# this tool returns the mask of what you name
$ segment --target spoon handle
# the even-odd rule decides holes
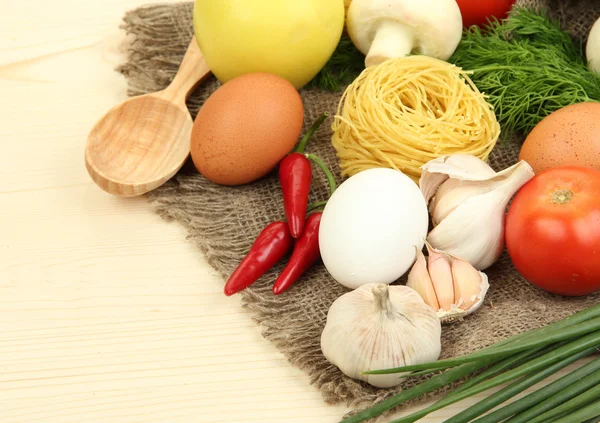
[[[160,92],[158,96],[168,101],[172,101],[178,103],[185,103],[185,100],[198,84],[211,72],[201,51],[197,43],[195,36],[193,36],[175,77],[169,86],[164,90]]]

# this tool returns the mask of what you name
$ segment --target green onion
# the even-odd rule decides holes
[[[572,355],[540,371],[530,374],[511,384],[485,399],[470,407],[444,422],[445,423],[467,423],[495,407],[509,400],[526,389],[545,379],[549,376],[564,368],[580,359],[595,353],[597,348],[593,347],[576,354]]]
[[[452,383],[472,373],[476,372],[485,368],[492,364],[497,363],[499,359],[493,357],[486,359],[482,359],[476,362],[467,363],[446,371],[402,392],[356,414],[343,420],[341,423],[357,423],[380,415],[408,401]],[[525,339],[535,337],[543,337],[551,333],[580,323],[596,317],[600,316],[600,304],[583,310],[556,322],[541,328],[535,329],[510,337],[495,344],[482,349],[479,351],[494,351],[505,345],[520,339]]]
[[[549,333],[563,329],[589,320],[600,316],[600,304],[587,308],[555,322],[540,328],[532,329],[516,335],[514,335],[504,340],[498,342],[488,347],[482,349],[481,351],[485,351],[496,348],[521,339],[529,337],[540,337],[545,336]]]
[[[578,410],[573,413],[554,421],[554,423],[585,423],[589,419],[594,419],[600,416],[600,401],[597,401],[584,408]]]
[[[439,371],[439,369],[426,369],[428,370],[423,370],[421,371],[408,373],[404,375],[399,375],[400,378],[405,378],[421,376],[425,375]]]
[[[371,407],[345,419],[341,423],[357,423],[377,416],[412,399],[416,398],[426,393],[433,391],[456,381],[472,373],[480,370],[493,363],[490,359],[466,364],[454,368],[432,378],[383,401]],[[533,356],[532,352],[528,352],[517,357],[511,364],[515,364],[522,361],[528,356]],[[510,338],[483,349],[487,350],[492,349],[497,345],[503,345],[510,342]],[[522,337],[525,333],[513,336],[513,338]],[[578,322],[573,314],[571,322]],[[484,377],[489,377],[492,375],[488,374]],[[542,330],[536,329],[531,332]],[[413,372],[410,376],[416,375]],[[502,370],[507,369],[504,366]],[[424,371],[423,374],[429,373]]]
[[[540,370],[572,355],[591,348],[596,348],[600,343],[600,330],[575,340],[546,354],[520,366],[479,384],[456,395],[451,395],[443,398],[434,404],[424,409],[394,421],[390,423],[411,423],[433,412],[452,404],[507,382],[517,377]]]
[[[529,337],[541,337],[545,336],[549,333],[563,329],[589,320],[593,318],[600,317],[600,304],[592,306],[580,311],[546,326],[540,328],[532,329],[510,337],[480,350],[481,351],[486,351],[497,348],[518,340]]]
[[[380,415],[387,411],[412,399],[445,386],[458,380],[491,364],[492,361],[482,361],[470,363],[456,367],[441,374],[433,377],[419,384],[385,400],[375,405],[343,420],[339,423],[357,423]]]
[[[578,409],[592,401],[600,400],[600,385],[597,385],[592,388],[582,393],[536,417],[527,421],[530,423],[546,423],[553,420],[549,420],[560,413],[567,412]],[[594,417],[595,415],[584,417],[581,421]],[[512,421],[514,419],[510,419],[507,423]],[[572,423],[574,420],[568,422]]]
[[[560,413],[552,418],[547,422],[544,423],[550,423],[555,421],[566,416],[569,416],[571,413],[571,411],[568,411],[568,410],[561,413]],[[572,423],[574,422],[569,422]]]
[[[511,420],[511,423],[527,423],[531,419],[557,406],[596,385],[600,379],[600,357],[596,359],[540,389],[524,397],[473,422],[474,423],[498,423],[518,413],[523,412]]]
[[[385,400],[350,417],[345,419],[340,423],[357,423],[380,415],[408,401],[452,383],[474,372],[476,372],[500,360],[494,358],[461,365],[445,372]],[[541,328],[535,329],[510,337],[495,344],[484,348],[479,351],[492,351],[500,347],[520,339],[525,339],[528,337],[542,337],[548,334],[585,321],[600,316],[600,304],[578,312],[568,317]]]
[[[362,372],[365,374],[386,374],[431,369],[440,369],[452,367],[469,362],[489,358],[502,359],[511,355],[528,349],[542,347],[561,341],[576,338],[591,333],[600,329],[600,318],[594,318],[587,321],[565,328],[560,329],[543,336],[534,336],[521,338],[513,341],[504,346],[486,351],[479,351],[459,357],[427,363],[399,367],[395,368],[369,371]]]
[[[548,347],[546,347],[520,353],[506,359],[496,364],[475,377],[469,380],[462,385],[449,395],[455,395],[478,384],[482,381],[488,379],[514,367],[516,364],[522,364],[532,358],[535,358],[548,352]]]

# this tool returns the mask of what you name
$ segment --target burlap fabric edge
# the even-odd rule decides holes
[[[320,337],[329,307],[334,300],[348,290],[331,279],[321,264],[316,265],[287,294],[276,297],[271,293],[271,286],[283,267],[284,260],[254,285],[241,293],[243,306],[250,310],[264,337],[276,345],[289,361],[310,376],[310,383],[321,391],[324,401],[331,404],[344,403],[355,410],[371,405],[415,384],[423,379],[411,379],[396,388],[378,389],[345,376],[337,368],[326,361],[320,350]],[[280,189],[275,173],[252,184],[233,188],[218,186],[204,179],[189,161],[173,179],[146,196],[163,218],[177,222],[187,229],[187,238],[199,248],[209,264],[225,280],[246,253],[258,233],[270,222],[284,217]],[[494,266],[487,271],[491,285],[485,304],[477,313],[458,323],[444,327],[442,340],[444,357],[461,355],[491,344],[514,334],[550,323],[598,302],[600,294],[582,298],[563,298],[544,293],[524,281],[512,266],[505,253]],[[127,78],[129,95],[133,96],[164,89],[174,77],[193,32],[192,23],[193,2],[144,6],[127,12],[122,25],[128,35],[126,39],[127,61],[116,69]],[[519,0],[520,5],[547,8],[575,38],[584,39],[590,26],[590,15],[600,16],[600,4],[591,12],[584,1],[561,2],[554,0]],[[305,131],[324,110],[334,116],[341,93],[330,93],[313,90],[300,90],[305,106]],[[339,183],[342,179],[331,142],[331,117],[314,135],[308,150],[318,155],[334,170]],[[519,139],[506,143],[499,143],[490,156],[490,164],[497,170],[510,166],[517,160]],[[206,99],[219,85],[215,78],[210,78],[191,95],[187,103],[193,118]],[[312,200],[321,200],[327,196],[327,183],[321,175],[313,183]],[[410,403],[432,399],[451,389],[453,385]],[[385,415],[372,421],[384,421]]]

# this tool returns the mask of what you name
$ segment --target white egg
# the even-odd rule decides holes
[[[416,258],[416,251],[423,248],[428,229],[428,212],[425,200],[417,184],[400,171],[384,168],[373,168],[354,175],[342,183],[328,201],[322,216],[319,233],[319,243],[322,260],[327,270],[334,279],[346,287],[353,289],[368,283],[382,283],[389,284],[397,280],[410,269]]]

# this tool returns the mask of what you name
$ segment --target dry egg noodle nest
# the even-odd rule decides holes
[[[345,91],[339,105],[333,126],[332,143],[337,152],[343,176],[350,176],[371,167],[388,167],[402,171],[417,182],[421,174],[421,166],[429,161],[442,155],[460,152],[470,154],[486,161],[500,135],[500,127],[491,107],[470,79],[465,71],[447,62],[425,56],[412,56],[387,61],[379,65],[367,68]]]
[[[249,310],[266,338],[275,344],[291,363],[304,371],[328,403],[345,403],[352,407],[363,407],[384,399],[417,382],[411,378],[398,388],[378,389],[344,376],[337,368],[326,361],[320,350],[320,336],[325,324],[326,314],[332,302],[348,290],[330,278],[322,265],[314,265],[302,279],[283,295],[275,297],[270,288],[283,266],[283,261],[254,285],[241,293],[243,305]],[[280,187],[275,173],[255,183],[235,188],[218,186],[206,180],[189,163],[171,181],[149,194],[159,214],[166,219],[175,220],[186,228],[189,239],[197,245],[210,265],[225,279],[244,256],[258,233],[270,222],[283,216]],[[460,323],[444,327],[442,337],[443,357],[460,355],[491,344],[514,334],[550,323],[598,302],[600,298],[597,294],[582,298],[563,298],[544,293],[524,281],[515,270],[505,253],[496,265],[487,270],[491,286],[484,304],[477,312]],[[168,5],[152,5],[132,10],[124,17],[124,27],[128,35],[128,61],[118,69],[127,79],[131,96],[164,89],[174,77],[192,35],[192,2]],[[521,1],[522,5],[547,5],[575,37],[585,37],[596,17],[600,15],[600,2],[584,1]],[[303,89],[302,94],[306,113],[304,130],[325,110],[334,116],[342,94]],[[324,124],[315,134],[308,151],[319,155],[336,173],[341,181],[336,153],[331,144],[331,130]],[[507,144],[498,143],[489,155],[489,162],[497,171],[516,163],[520,139]],[[194,117],[205,100],[219,85],[213,77],[201,85],[186,103]],[[311,200],[327,198],[327,181],[316,171]],[[189,282],[200,284],[209,282],[197,280]]]

